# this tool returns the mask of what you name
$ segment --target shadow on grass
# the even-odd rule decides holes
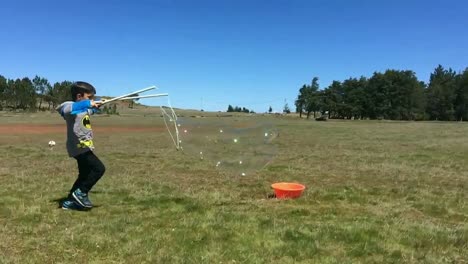
[[[56,203],[58,204],[58,208],[61,208],[63,203],[64,202],[69,199],[68,198],[66,195],[65,197],[63,197],[56,199],[50,200],[51,203]]]
[[[268,199],[275,199],[276,198],[276,194],[274,193],[269,193],[267,196]]]

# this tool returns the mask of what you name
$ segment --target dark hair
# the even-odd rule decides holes
[[[75,101],[78,94],[84,95],[84,93],[90,93],[94,94],[96,93],[96,89],[90,84],[86,82],[79,81],[72,83],[71,90],[72,100]]]

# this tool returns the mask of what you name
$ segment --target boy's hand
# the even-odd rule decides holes
[[[102,102],[103,101],[97,101],[91,100],[91,106],[94,108],[99,108],[101,106]]]
[[[103,100],[96,101],[92,101],[92,107],[96,107],[98,108],[104,104],[107,100],[108,99],[101,99]]]

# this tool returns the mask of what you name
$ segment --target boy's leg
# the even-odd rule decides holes
[[[78,188],[82,187],[84,181],[85,181],[89,174],[91,170],[90,166],[88,164],[86,156],[86,153],[84,153],[74,158],[77,160],[79,174],[77,179],[74,183],[71,189],[69,194],[69,198],[71,198],[71,194]]]
[[[88,174],[84,175],[78,183],[77,188],[72,194],[72,196],[78,203],[84,207],[89,208],[93,206],[91,202],[88,197],[88,193],[91,189],[97,182],[101,178],[105,171],[105,168],[101,161],[96,157],[92,151],[84,153],[77,158],[80,162],[88,170],[82,170],[88,172]]]
[[[88,175],[83,182],[82,186],[84,192],[88,193],[99,180],[103,175],[105,172],[105,167],[104,165],[95,154],[91,151],[90,151],[86,157],[87,157],[87,161],[89,168],[90,166],[90,171]]]

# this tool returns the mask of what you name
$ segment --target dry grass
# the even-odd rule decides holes
[[[276,142],[278,155],[268,167],[249,177],[232,176],[218,172],[196,157],[176,151],[167,135],[145,131],[96,134],[97,153],[109,169],[90,195],[97,207],[88,212],[70,212],[57,209],[57,201],[65,195],[75,177],[76,167],[74,160],[68,159],[63,146],[65,139],[63,134],[41,135],[0,135],[0,263],[172,263],[466,263],[468,258],[468,207],[467,203],[468,175],[468,123],[339,121],[319,122],[262,116],[244,118],[270,119],[281,133]],[[161,126],[160,120],[150,113],[93,118],[93,126]],[[279,200],[266,198],[271,194],[270,184],[279,181],[299,181],[308,187],[302,198],[295,200]],[[0,122],[19,123],[57,123],[59,117],[38,114],[34,119],[29,115],[1,117]],[[51,138],[58,142],[57,148],[50,152],[45,145]]]

